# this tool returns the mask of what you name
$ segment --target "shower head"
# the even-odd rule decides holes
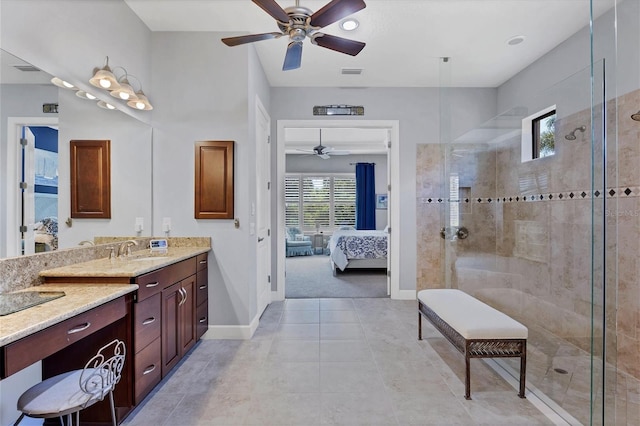
[[[565,139],[568,140],[577,140],[576,131],[586,132],[586,126],[583,125],[576,128],[572,131],[569,134],[565,135]]]
[[[640,111],[637,112],[631,115],[631,119],[635,121],[640,121]]]

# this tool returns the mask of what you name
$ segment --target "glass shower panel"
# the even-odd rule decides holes
[[[527,384],[529,389],[571,423],[597,423],[591,415],[602,381],[602,371],[592,367],[602,361],[603,270],[602,266],[603,230],[596,217],[601,218],[604,197],[602,140],[591,133],[603,130],[603,114],[592,114],[591,103],[592,74],[590,66],[563,80],[531,99],[522,99],[518,105],[448,143],[443,143],[444,172],[443,181],[450,198],[442,210],[446,286],[461,289],[528,326]],[[523,160],[523,143],[530,143],[530,123],[537,113],[546,113],[551,109],[556,111],[551,135],[554,154],[543,158]],[[519,364],[518,359],[505,359],[495,363],[518,378]],[[602,72],[593,74],[594,86],[604,87]],[[504,386],[500,380],[491,380],[493,386]]]

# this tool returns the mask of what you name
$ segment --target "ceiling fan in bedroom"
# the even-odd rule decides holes
[[[280,32],[274,32],[223,38],[222,42],[229,46],[235,46],[259,41],[287,36],[289,40],[282,71],[298,69],[301,65],[303,42],[306,37],[310,39],[312,44],[350,55],[355,56],[365,47],[365,43],[318,32],[318,30],[367,7],[363,0],[333,0],[314,13],[308,8],[299,6],[299,0],[296,0],[296,5],[283,9],[273,0],[251,0],[276,20]]]
[[[298,151],[306,153],[315,155],[323,159],[329,159],[333,155],[349,155],[351,151],[343,150],[337,150],[331,147],[323,146],[322,143],[322,129],[319,129],[319,144],[310,150],[298,149]]]

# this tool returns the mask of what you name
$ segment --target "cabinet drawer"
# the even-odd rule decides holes
[[[7,345],[4,349],[4,375],[8,376],[70,345],[124,317],[128,313],[124,296],[75,316],[69,319]]]
[[[140,288],[137,291],[138,297],[138,301],[142,301],[149,297],[159,293],[163,288],[171,284],[170,279],[170,275],[166,267],[158,270],[136,277],[136,282]]]
[[[208,262],[208,253],[204,253],[202,254],[201,254],[196,257],[197,265],[197,271],[199,271],[207,268]]]
[[[197,308],[196,313],[196,337],[198,341],[202,336],[208,329],[208,303],[205,302]]]
[[[135,399],[134,404],[137,405],[141,403],[144,398],[161,380],[161,340],[159,337],[135,355],[134,368],[134,389]]]
[[[134,353],[138,352],[154,340],[160,337],[161,329],[161,294],[157,293],[141,302],[134,304]]]
[[[197,272],[196,279],[196,306],[200,306],[203,303],[207,301],[208,297],[208,269],[204,269]]]

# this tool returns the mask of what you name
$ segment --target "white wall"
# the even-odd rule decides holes
[[[278,87],[272,89],[271,105],[272,119],[274,123],[278,120],[297,120],[324,119],[312,115],[313,105],[342,104],[365,106],[365,120],[400,120],[400,140],[391,142],[400,144],[400,187],[391,190],[400,198],[400,239],[403,250],[400,260],[400,290],[415,290],[416,281],[416,144],[440,143],[440,104],[444,95],[454,113],[447,131],[455,136],[460,135],[496,115],[496,90],[488,88],[450,89],[443,91],[433,88],[291,88]],[[359,118],[331,116],[326,119],[334,120],[343,118],[347,122]],[[272,140],[276,140],[275,130],[272,126]],[[274,202],[276,206],[279,194],[274,194]],[[276,258],[275,262],[284,261]]]
[[[155,229],[159,229],[164,216],[172,219],[172,236],[211,236],[213,249],[209,261],[210,303],[210,323],[218,327],[240,326],[247,327],[255,314],[255,269],[256,265],[255,238],[249,234],[250,203],[255,200],[255,163],[254,144],[255,120],[253,109],[256,93],[264,97],[266,81],[250,64],[252,46],[230,49],[220,42],[222,33],[184,32],[158,32],[153,34],[152,51],[153,82],[152,91],[156,94],[153,121],[153,176],[154,193],[153,206]],[[236,229],[232,220],[194,220],[194,142],[206,140],[235,140],[234,165],[235,215],[241,225]],[[198,46],[190,50],[184,46]]]
[[[59,225],[59,248],[76,247],[81,240],[91,240],[95,236],[121,235],[126,236],[151,236],[152,221],[151,146],[151,127],[119,111],[108,110],[97,107],[95,102],[78,98],[73,91],[60,89],[59,104],[59,170],[60,180],[58,209]],[[69,140],[110,140],[111,156],[111,219],[73,219],[71,228],[64,223],[70,216],[70,161]],[[134,225],[136,217],[143,217],[144,230],[137,235]]]

